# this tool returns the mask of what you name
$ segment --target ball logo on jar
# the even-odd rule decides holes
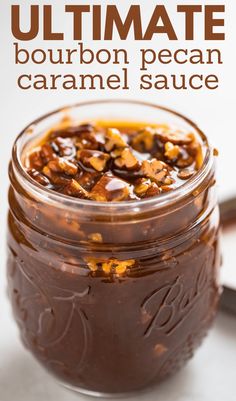
[[[210,276],[210,269],[212,269],[214,260],[213,256],[214,254],[212,250],[208,255],[206,261],[205,259],[195,278],[192,279],[193,284],[190,288],[185,288],[186,283],[184,277],[179,275],[174,281],[152,292],[145,300],[141,306],[141,312],[143,316],[143,321],[146,321],[148,324],[144,333],[144,337],[149,337],[154,330],[158,330],[167,335],[171,335],[178,327],[193,309],[200,299],[208,305],[210,292],[208,290],[211,285]]]

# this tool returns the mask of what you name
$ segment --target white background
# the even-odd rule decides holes
[[[25,72],[40,73],[83,73],[78,65],[63,72],[64,67],[36,66],[31,65],[18,67],[14,65],[13,39],[10,28],[10,4],[21,4],[24,10],[24,19],[27,24],[27,6],[33,2],[28,0],[16,1],[5,0],[0,2],[1,36],[1,76],[0,87],[1,143],[0,150],[1,170],[1,201],[0,218],[1,245],[0,292],[0,401],[28,401],[49,400],[66,401],[80,400],[78,396],[63,390],[43,371],[19,343],[17,333],[6,297],[5,272],[5,221],[7,206],[7,166],[13,141],[22,128],[35,118],[51,110],[67,104],[92,99],[115,97],[141,99],[168,106],[182,112],[197,122],[221,153],[218,162],[218,182],[220,198],[226,198],[236,192],[236,183],[234,162],[236,157],[236,135],[235,128],[236,108],[235,93],[236,55],[235,51],[236,29],[236,2],[232,0],[218,1],[167,1],[157,2],[152,0],[101,1],[94,0],[92,4],[116,4],[125,13],[129,5],[133,3],[142,5],[144,22],[150,18],[152,9],[157,3],[165,4],[173,17],[177,33],[182,39],[184,30],[183,19],[175,15],[176,4],[225,4],[227,9],[226,18],[226,41],[222,43],[207,43],[203,41],[203,29],[201,16],[197,17],[196,30],[197,41],[187,43],[181,40],[176,44],[157,37],[149,46],[158,49],[169,47],[196,48],[221,47],[225,64],[216,67],[208,66],[177,67],[173,65],[165,67],[164,73],[217,73],[220,78],[220,88],[216,91],[191,91],[141,92],[136,89],[139,74],[138,69],[134,67],[137,63],[137,48],[143,47],[142,43],[134,43],[132,39],[122,43],[114,41],[109,47],[123,47],[129,49],[131,61],[131,90],[127,92],[117,91],[76,91],[72,92],[54,91],[49,92],[37,91],[22,91],[17,88],[16,81],[18,75]],[[192,362],[181,372],[167,383],[163,384],[157,391],[134,397],[135,400],[216,401],[235,401],[236,355],[236,319],[221,313],[214,329]],[[55,5],[55,29],[66,31],[66,47],[76,47],[76,43],[70,40],[71,24],[69,18],[64,22],[64,4],[90,3],[85,1],[51,1],[34,3]],[[33,43],[21,46],[36,47],[62,47],[61,43],[43,43],[40,38]],[[109,67],[96,66],[86,70],[95,73],[102,71],[108,72]],[[153,73],[160,74],[159,65],[150,68]],[[92,46],[87,32],[85,45]],[[104,43],[99,43],[95,47],[105,47]],[[89,20],[86,20],[87,31],[89,30]],[[114,70],[111,65],[110,74]]]

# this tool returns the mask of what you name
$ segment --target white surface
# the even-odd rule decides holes
[[[213,92],[201,91],[197,92],[171,91],[157,93],[149,92],[141,93],[135,90],[123,93],[119,91],[102,93],[98,91],[88,92],[37,92],[31,91],[23,92],[16,88],[16,76],[22,71],[51,71],[50,67],[37,68],[30,66],[15,67],[9,16],[10,5],[16,3],[26,6],[33,3],[32,1],[17,2],[10,0],[0,1],[1,35],[1,74],[0,83],[1,109],[1,144],[0,149],[1,173],[0,246],[1,263],[0,277],[0,401],[71,401],[85,399],[63,389],[55,383],[20,345],[5,293],[5,219],[7,207],[7,165],[13,140],[23,127],[38,116],[62,105],[88,99],[112,97],[138,98],[172,107],[194,119],[208,135],[211,140],[220,150],[220,157],[218,162],[219,180],[219,192],[222,199],[236,192],[236,185],[234,169],[236,143],[235,118],[236,93],[235,88],[236,54],[235,50],[236,27],[236,1],[232,0],[218,1],[227,5],[227,40],[222,46],[224,58],[224,65],[216,69],[221,79],[221,88]],[[178,401],[235,401],[236,357],[236,319],[226,315],[219,315],[215,327],[191,363],[173,379],[161,385],[156,391],[134,398],[135,401],[143,400]],[[199,38],[196,42],[187,44],[168,44],[163,40],[157,40],[151,45],[155,48],[173,47],[194,47],[213,46],[213,44],[205,44]],[[128,47],[132,56],[131,67],[135,64],[135,49],[142,47],[141,43],[135,45],[131,40],[121,44],[111,43],[112,47]],[[130,0],[119,2],[112,0],[107,1],[103,0],[102,4],[119,4],[122,8],[134,2]],[[188,0],[176,1],[163,0],[162,3],[174,8],[177,3],[192,3]],[[52,0],[48,3],[56,5],[61,12],[64,4],[69,2]],[[65,26],[60,20],[63,14],[58,13],[55,19],[56,26]],[[195,0],[194,3],[207,4],[219,3],[214,0],[202,1]],[[146,0],[136,2],[142,4],[147,15],[149,11]],[[137,79],[137,73],[132,73],[132,87]],[[150,8],[158,3],[153,0],[148,0]],[[151,72],[159,73],[156,65]],[[39,41],[33,45],[39,47],[43,45]],[[99,72],[103,68],[95,66],[95,71]],[[194,67],[187,70],[188,72],[199,69]],[[170,72],[173,67],[166,67],[166,71]],[[180,19],[177,23],[181,32]],[[94,4],[102,2],[94,0]],[[67,41],[67,46],[73,45]],[[70,29],[69,23],[65,28]]]
[[[222,236],[223,256],[223,260],[222,279],[225,285],[229,287],[234,288],[236,289],[236,251],[235,247],[236,241],[236,224],[233,224],[232,226],[225,230],[224,231],[224,235]]]

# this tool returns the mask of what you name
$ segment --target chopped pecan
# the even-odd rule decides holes
[[[81,133],[78,137],[75,142],[75,146],[79,149],[84,149],[97,150],[99,149],[99,145],[100,143],[98,138],[95,133],[91,132],[84,132],[86,133]]]
[[[88,237],[92,242],[96,242],[101,243],[103,241],[102,236],[100,233],[91,233],[93,234],[89,234]]]
[[[35,169],[31,169],[29,170],[28,171],[29,175],[37,182],[42,185],[45,186],[49,186],[50,184],[50,182],[47,177],[42,174],[36,170]]]
[[[122,152],[123,152],[124,148],[118,148],[114,149],[114,150],[110,152],[111,157],[114,159],[115,159],[121,156]]]
[[[44,163],[45,164],[46,164],[50,161],[55,159],[57,156],[49,143],[42,144],[40,154],[42,159]]]
[[[88,191],[90,191],[101,177],[101,173],[94,171],[89,171],[89,172],[81,170],[75,177],[76,181],[78,181],[80,185]]]
[[[164,184],[168,185],[173,182],[172,178],[168,176],[169,174],[169,166],[165,163],[156,159],[151,159],[153,160],[146,160],[142,162],[141,171],[141,173],[145,176],[149,178],[153,181],[159,184]]]
[[[49,133],[34,148],[32,152],[28,152],[25,158],[25,165],[31,175],[36,181],[57,191],[88,199],[107,202],[147,198],[172,190],[181,185],[181,180],[187,180],[202,166],[204,153],[204,141],[193,133],[189,133],[182,129],[176,129],[167,125],[160,124],[155,127],[146,127],[129,124],[119,125],[120,129],[108,128],[108,123],[72,125],[72,119],[67,118],[60,126]]]
[[[75,178],[79,183],[82,187],[88,191],[90,191],[97,182],[101,177],[101,173],[93,171],[91,172],[82,171],[76,175]]]
[[[100,269],[106,274],[108,274],[112,273],[120,275],[125,273],[126,272],[128,268],[130,268],[135,265],[135,260],[133,259],[125,260],[121,261],[116,259],[106,259],[108,260],[103,259],[91,258],[89,257],[84,259],[91,271],[95,272]]]
[[[114,163],[117,167],[122,168],[133,169],[137,167],[138,165],[139,164],[137,159],[129,148],[126,148],[121,152],[120,157],[116,158]]]
[[[176,164],[179,168],[183,168],[188,167],[194,162],[194,157],[189,154],[187,149],[183,147],[182,146]]]
[[[172,190],[173,190],[173,188],[169,186],[168,185],[167,183],[166,185],[162,185],[161,187],[161,191],[162,193],[169,192]]]
[[[71,179],[65,187],[64,187],[62,192],[67,195],[84,199],[87,199],[88,197],[88,193],[75,179]]]
[[[64,157],[74,157],[76,152],[75,146],[70,138],[66,138],[58,137],[52,142],[51,141],[51,146],[55,152],[59,154],[59,156]]]
[[[89,161],[92,167],[96,170],[100,172],[104,170],[106,166],[107,161],[109,160],[109,156],[107,154],[103,154],[103,156],[97,156],[97,155],[90,158]]]
[[[44,166],[44,162],[41,155],[41,149],[39,148],[29,154],[27,158],[27,163],[31,169],[41,170],[43,167]]]
[[[167,176],[167,177],[163,179],[162,184],[164,184],[164,186],[171,185],[175,183],[175,179],[170,176]]]
[[[107,274],[111,273],[112,267],[112,261],[106,261],[108,262],[103,262],[102,264],[102,268],[103,272]]]
[[[151,184],[151,181],[149,179],[143,178],[138,180],[137,181],[134,190],[135,194],[136,194],[141,197],[145,195],[148,189]]]
[[[107,202],[116,201],[120,201],[124,200],[129,199],[130,193],[130,184],[123,180],[116,177],[109,173],[105,173],[93,188],[90,194],[90,198],[97,201]]]
[[[142,198],[145,197],[150,197],[158,194],[161,192],[160,189],[157,184],[151,181],[150,179],[142,178],[137,181],[134,190],[135,194]]]
[[[92,272],[94,272],[98,270],[98,263],[99,265],[98,259],[93,258],[89,257],[84,259],[87,265]]]
[[[167,128],[163,128],[165,129],[160,129],[156,130],[155,135],[155,136],[163,142],[166,143],[166,142],[170,142],[175,145],[187,145],[194,141],[194,134],[190,133],[188,133],[175,129]]]
[[[177,176],[179,176],[177,177],[183,180],[186,180],[190,178],[191,178],[194,173],[195,172],[187,169],[184,169],[179,171]]]
[[[117,148],[123,148],[127,146],[127,143],[122,136],[119,130],[114,128],[108,128],[106,134],[106,139],[105,147],[106,151],[110,152],[112,149]]]
[[[202,165],[203,161],[203,155],[202,146],[200,142],[197,139],[194,134],[189,134],[189,135],[192,139],[191,143],[187,145],[184,145],[181,149],[182,156],[179,164],[176,165],[179,167],[185,167],[189,166],[195,162],[195,167],[197,171]]]
[[[180,152],[180,149],[178,145],[175,145],[171,142],[166,142],[165,145],[165,155],[169,160],[173,160],[177,159]]]
[[[153,182],[149,187],[146,192],[145,194],[145,198],[152,197],[157,195],[161,193],[161,191],[157,184]]]
[[[137,135],[132,138],[131,145],[135,150],[141,152],[148,152],[152,150],[154,145],[154,131],[152,128],[148,127],[146,127],[146,128],[140,131]]]
[[[64,128],[51,131],[50,136],[50,138],[65,137],[74,137],[79,136],[83,133],[89,133],[94,131],[94,125],[93,125],[89,123],[85,123],[87,124],[82,124],[78,126],[69,126]]]
[[[106,165],[110,157],[109,155],[103,152],[90,150],[79,150],[77,153],[77,157],[83,164],[84,165],[88,167],[91,167],[97,171],[102,172],[106,167]]]
[[[115,266],[115,273],[118,274],[124,274],[127,270],[127,269],[131,267],[135,264],[135,260],[133,259],[129,259],[131,260],[126,260],[122,261],[118,260],[114,260],[113,263]]]
[[[78,171],[78,167],[73,163],[63,158],[58,157],[57,159],[50,161],[47,165],[47,166],[52,172],[59,173],[64,173],[69,176],[74,176],[76,175]]]
[[[67,179],[65,176],[54,172],[46,165],[43,169],[42,172],[50,181],[52,183],[57,186],[62,186],[67,185],[70,179],[68,175]]]

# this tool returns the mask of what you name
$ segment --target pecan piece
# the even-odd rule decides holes
[[[130,148],[126,148],[121,152],[120,157],[116,158],[114,162],[117,167],[122,168],[133,169],[137,167],[138,165],[138,161],[137,159],[131,151]]]
[[[136,194],[141,197],[145,195],[148,189],[151,184],[151,181],[149,179],[143,178],[138,180],[137,181],[137,182],[134,189],[135,194]]]
[[[69,126],[62,129],[58,129],[51,132],[50,134],[50,138],[55,139],[53,138],[62,137],[70,137],[79,136],[83,133],[89,133],[94,131],[94,127],[92,124],[88,123],[84,124],[82,124],[78,126]]]
[[[122,261],[118,260],[113,260],[113,264],[115,268],[115,273],[119,275],[122,274],[124,274],[128,268],[132,267],[135,263],[135,260],[133,259],[129,259],[131,260],[126,260]]]
[[[180,152],[180,149],[178,145],[175,145],[171,142],[166,142],[165,145],[165,155],[168,159],[172,161],[173,160],[177,159]]]
[[[91,167],[97,171],[100,172],[104,171],[105,168],[107,163],[110,158],[111,157],[107,154],[99,151],[87,150],[79,150],[77,153],[77,158],[82,162],[84,166]]]
[[[183,180],[186,180],[192,177],[194,173],[194,171],[191,171],[187,169],[184,169],[179,171],[177,176],[179,176],[177,177]]]
[[[114,128],[109,128],[106,133],[106,140],[105,147],[106,151],[110,152],[112,149],[117,148],[122,148],[127,147],[127,143],[122,136],[119,130]]]
[[[42,159],[44,162],[44,164],[46,164],[50,161],[55,159],[57,156],[52,148],[49,143],[46,143],[41,146],[40,156],[41,154]]]
[[[88,198],[88,193],[75,179],[71,179],[68,183],[63,189],[62,193],[67,195],[84,199]]]
[[[108,274],[112,273],[120,275],[120,274],[124,274],[128,268],[130,268],[135,265],[135,261],[134,259],[126,260],[121,261],[116,259],[110,259],[104,260],[106,259],[99,259],[87,257],[85,260],[89,268],[92,272],[94,272],[100,269],[106,274]]]
[[[30,153],[27,157],[27,165],[32,169],[40,170],[43,168],[44,164],[44,162],[41,155],[41,151],[40,149],[36,149],[36,150]]]
[[[167,164],[163,162],[156,159],[151,159],[153,160],[146,160],[142,162],[141,170],[142,174],[158,184],[164,184],[168,185],[174,182],[172,178],[168,176],[169,174],[169,168]]]
[[[101,234],[99,233],[91,233],[93,234],[89,234],[88,237],[92,242],[95,242],[102,243],[103,239]]]
[[[62,157],[74,157],[75,155],[75,147],[71,139],[70,138],[66,138],[58,137],[52,142],[51,141],[51,146],[54,150],[57,153]]]
[[[152,128],[148,127],[145,128],[145,129],[141,131],[135,136],[134,137],[131,142],[131,146],[137,151],[142,152],[140,153],[148,152],[152,150],[154,145],[154,131]]]
[[[179,154],[178,159],[176,163],[177,167],[182,168],[189,167],[194,161],[194,157],[192,156],[188,153],[188,149],[184,147],[182,147]]]
[[[120,201],[124,200],[129,199],[130,191],[130,185],[125,181],[114,176],[110,173],[105,173],[101,178],[95,185],[90,193],[90,198],[97,201],[107,202],[116,201]]]
[[[47,177],[42,174],[36,170],[35,169],[32,169],[28,170],[28,173],[35,181],[44,186],[49,186],[50,184],[50,182]]]
[[[148,188],[146,192],[144,197],[146,198],[155,196],[161,193],[161,190],[156,183],[152,182],[152,183]]]
[[[58,157],[58,158],[49,162],[47,166],[52,172],[59,173],[64,173],[69,176],[74,176],[76,175],[78,171],[78,167],[73,163],[63,158]]]
[[[194,134],[188,133],[182,131],[169,128],[170,129],[160,129],[155,132],[155,136],[163,142],[166,143],[166,142],[170,142],[175,145],[187,145],[193,142],[195,138]]]
[[[158,195],[161,191],[157,184],[156,183],[151,181],[150,179],[143,178],[138,180],[137,179],[136,185],[134,190],[135,194],[139,196],[140,198],[149,197],[156,195]]]
[[[84,259],[84,260],[86,263],[89,269],[93,272],[97,271],[99,266],[98,267],[99,263],[99,260],[95,258],[87,257],[85,258]]]
[[[63,176],[59,174],[52,171],[48,166],[44,166],[42,172],[50,181],[52,183],[57,186],[61,186],[66,185],[69,181],[69,176],[66,178]]]
[[[75,145],[78,149],[82,150],[83,149],[98,150],[101,143],[101,139],[92,132],[84,132],[86,133],[81,133],[81,134],[76,140]]]
[[[101,177],[101,173],[99,173],[94,171],[90,172],[85,171],[81,171],[80,173],[75,176],[75,178],[79,183],[82,187],[88,191],[90,191],[96,183]]]

